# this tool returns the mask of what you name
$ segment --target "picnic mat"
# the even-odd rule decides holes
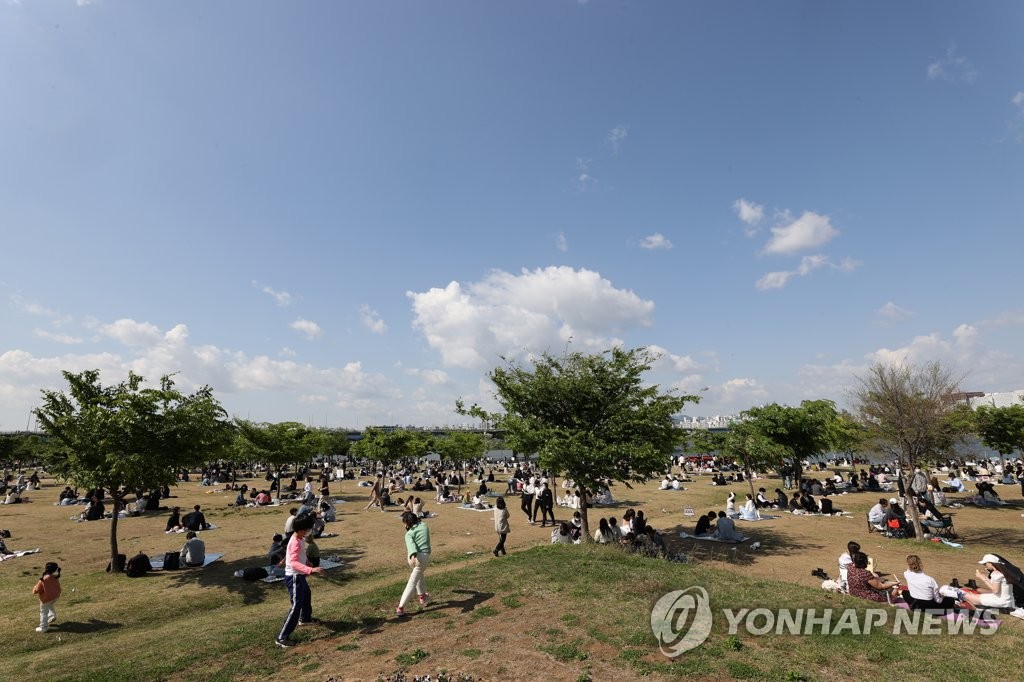
[[[208,566],[223,557],[225,553],[206,553],[203,567],[192,567],[182,565],[181,571],[195,568],[204,568]],[[158,558],[152,558],[149,560],[154,571],[163,571],[163,553],[161,553]]]
[[[1001,621],[983,618],[979,615],[966,615],[961,611],[948,610],[936,616],[951,622],[961,622],[968,618],[978,626],[984,629],[993,629],[997,628],[1001,625]],[[909,610],[910,606],[904,600],[898,600],[892,605],[901,609]],[[971,612],[975,614],[978,612]]]
[[[166,531],[165,530],[165,534],[186,533],[188,532],[188,529],[181,528],[179,529],[174,529]],[[202,532],[210,530],[214,530],[218,528],[215,524],[209,524],[208,528],[199,529],[199,530],[195,532]]]
[[[470,511],[481,512],[493,512],[494,508],[477,509],[473,507],[459,506],[458,509]]]
[[[342,561],[326,558],[321,558],[320,567],[326,570],[338,568],[344,565]],[[268,577],[261,579],[262,582],[267,583],[283,582],[285,577],[271,574],[274,567],[272,566],[264,566],[265,570],[269,573]]]
[[[746,521],[754,521],[769,520],[781,518],[780,516],[767,514],[760,514],[758,518],[752,519],[746,519],[741,516],[733,517],[735,520]]]
[[[40,552],[40,548],[34,548],[36,549],[16,551],[11,553],[5,554],[0,554],[0,562],[16,558],[23,556]]]
[[[740,539],[736,540],[724,540],[711,536],[698,536],[689,534],[684,531],[680,531],[679,537],[685,539],[691,539],[701,541],[707,541],[731,544],[745,542],[752,539],[746,536],[740,535]]]

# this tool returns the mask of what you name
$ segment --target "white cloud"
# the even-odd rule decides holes
[[[278,305],[284,307],[289,305],[292,301],[292,296],[289,292],[275,290],[268,285],[260,285],[255,279],[252,283],[253,287],[268,295],[274,299]]]
[[[94,0],[76,0],[76,5],[79,7],[83,7],[88,6],[94,4]]]
[[[754,226],[758,225],[763,219],[764,215],[764,206],[748,201],[743,198],[735,200],[733,208],[741,220],[749,226],[745,231],[748,236],[753,236],[758,231]]]
[[[591,162],[589,159],[577,158],[576,164],[577,170],[577,174],[574,180],[574,185],[579,192],[587,192],[596,189],[599,181],[590,174],[590,166]]]
[[[1019,107],[1024,108],[1024,91],[1018,91],[1011,100],[1011,103]]]
[[[648,351],[658,357],[652,364],[652,368],[664,371],[669,371],[677,373],[689,373],[701,368],[701,364],[688,355],[683,356],[674,354],[660,346],[652,344],[647,347]]]
[[[323,336],[323,331],[317,323],[300,317],[298,318],[289,325],[292,329],[304,335],[307,340],[314,340]]]
[[[501,357],[512,359],[547,351],[559,353],[570,343],[588,352],[603,350],[623,343],[615,335],[628,328],[650,325],[654,303],[640,298],[631,291],[618,289],[596,272],[563,266],[521,271],[518,275],[495,270],[482,280],[464,285],[453,281],[443,288],[433,288],[425,292],[406,292],[412,303],[415,327],[422,331],[428,344],[440,353],[444,366],[483,369],[499,363]]]
[[[277,354],[281,357],[293,358],[297,355],[296,351],[288,347],[283,347]]]
[[[768,392],[765,388],[758,380],[750,378],[740,377],[728,380],[722,384],[719,388],[722,394],[722,401],[727,403],[744,401],[750,404],[768,396]]]
[[[388,326],[380,317],[377,311],[365,304],[360,307],[360,318],[363,325],[372,332],[376,334],[386,334],[388,330]]]
[[[450,385],[452,381],[448,373],[442,370],[430,369],[424,369],[408,368],[404,370],[407,375],[420,379],[427,385],[435,386]]]
[[[764,249],[765,254],[794,254],[800,251],[816,248],[827,243],[840,234],[839,230],[832,226],[829,217],[806,210],[800,217],[795,220],[771,228],[772,237]]]
[[[37,328],[32,331],[36,337],[45,339],[59,343],[71,345],[82,343],[84,339],[72,335],[56,333]]]
[[[652,250],[661,249],[668,250],[673,248],[673,244],[670,240],[660,233],[657,232],[645,237],[640,243],[641,248]]]
[[[826,266],[842,272],[852,272],[860,263],[852,259],[845,258],[838,264],[833,263],[827,256],[820,254],[803,257],[798,267],[794,270],[768,272],[755,283],[756,288],[760,290],[780,289],[784,287],[793,276],[806,276],[815,270]]]
[[[160,330],[154,325],[148,322],[139,322],[124,317],[110,324],[100,326],[98,331],[103,335],[116,340],[125,345],[131,347],[149,346],[158,342],[161,338]]]
[[[27,300],[21,296],[16,294],[12,294],[8,297],[12,305],[17,309],[32,315],[53,318],[58,316],[58,313],[36,302]]]
[[[559,232],[556,238],[556,248],[560,251],[564,253],[568,251],[569,247],[567,238],[564,232]]]
[[[927,76],[929,80],[941,80],[953,83],[971,83],[976,80],[977,72],[974,66],[966,57],[957,54],[955,44],[949,46],[944,56],[930,63],[927,68]]]
[[[898,321],[903,320],[913,315],[913,313],[891,301],[889,301],[877,311],[880,316],[893,321]]]
[[[628,127],[623,125],[618,125],[611,129],[606,136],[606,142],[612,147],[613,153],[617,153],[628,135]]]

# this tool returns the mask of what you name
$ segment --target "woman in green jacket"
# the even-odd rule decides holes
[[[400,617],[405,615],[404,607],[415,589],[421,606],[428,605],[429,595],[424,588],[424,572],[429,562],[431,550],[429,531],[428,527],[413,512],[403,512],[402,519],[406,528],[405,540],[407,561],[412,570],[411,574],[396,611],[396,615]]]

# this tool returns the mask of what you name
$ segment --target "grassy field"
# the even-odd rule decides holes
[[[435,553],[427,580],[433,603],[403,622],[392,616],[406,576],[401,525],[395,512],[361,511],[363,490],[345,482],[339,522],[327,527],[341,535],[319,542],[323,553],[343,556],[346,566],[311,580],[317,625],[296,630],[299,647],[284,652],[272,644],[288,605],[282,584],[249,583],[231,576],[239,568],[261,564],[272,533],[281,531],[287,508],[231,510],[231,493],[211,493],[193,484],[175,489],[183,508],[199,502],[219,529],[203,534],[209,551],[225,552],[225,558],[205,569],[153,574],[139,579],[105,575],[109,522],[72,523],[69,509],[50,505],[59,488],[44,488],[31,504],[0,508],[0,527],[12,529],[14,550],[41,546],[41,553],[0,563],[0,588],[7,616],[0,625],[0,676],[18,680],[261,679],[282,674],[293,680],[375,680],[378,674],[460,672],[486,679],[612,680],[646,678],[833,680],[873,677],[982,679],[1015,674],[1017,653],[1024,640],[1024,622],[1007,617],[993,636],[894,636],[883,627],[866,636],[728,635],[721,608],[865,608],[863,601],[822,591],[809,572],[818,565],[835,575],[835,561],[848,539],[856,539],[888,570],[902,573],[906,553],[917,552],[939,582],[970,578],[982,553],[995,550],[1016,561],[1022,540],[1020,508],[960,509],[955,519],[966,549],[868,536],[862,514],[874,500],[866,495],[840,496],[836,505],[856,512],[853,518],[791,517],[737,525],[762,543],[761,551],[676,540],[672,550],[688,557],[687,564],[648,559],[603,546],[546,546],[548,530],[526,524],[515,499],[509,556],[496,560],[488,554],[495,540],[490,516],[427,503],[440,517],[430,520]],[[706,643],[672,660],[661,654],[650,626],[650,607],[666,592],[695,585],[707,588],[717,621]],[[623,500],[617,509],[593,512],[620,516],[627,506],[645,509],[653,525],[671,534],[692,524],[680,514],[684,504],[704,511],[722,506],[725,492],[700,481],[684,492],[658,491],[655,485],[616,491]],[[184,537],[163,535],[165,513],[120,521],[121,552],[158,554],[179,547]],[[64,569],[58,623],[46,634],[34,633],[39,607],[30,591],[45,561],[57,560]]]

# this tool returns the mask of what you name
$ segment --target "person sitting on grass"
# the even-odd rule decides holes
[[[718,513],[718,521],[713,536],[721,541],[732,542],[738,542],[742,541],[742,537],[736,532],[734,521],[726,515],[723,510]]]
[[[800,492],[794,492],[792,497],[790,498],[788,507],[790,512],[794,514],[803,514],[808,513],[804,510]]]
[[[868,521],[874,528],[881,531],[885,528],[884,524],[888,505],[888,501],[884,498],[879,498],[878,502],[868,511]]]
[[[186,540],[180,552],[180,561],[181,565],[192,567],[200,567],[204,565],[205,559],[205,544],[196,535],[195,531],[190,530],[186,534]]]
[[[616,543],[616,538],[605,518],[601,518],[599,521],[599,525],[594,534],[594,541],[600,544]]]
[[[617,519],[614,516],[609,519],[609,526],[611,531],[614,536],[616,541],[621,540],[623,533],[622,529],[618,523]]]
[[[105,517],[105,508],[101,500],[97,495],[93,495],[91,499],[90,505],[83,516],[84,520],[89,521],[99,520]]]
[[[186,529],[194,531],[206,530],[210,528],[210,524],[206,521],[205,516],[202,512],[200,505],[195,505],[192,512],[183,517],[182,524]]]
[[[901,530],[908,535],[912,533],[912,529],[909,527],[905,512],[900,505],[897,498],[890,498],[887,508],[885,518],[886,527]],[[896,524],[894,528],[893,521]]]
[[[714,532],[715,528],[714,522],[717,518],[717,514],[713,511],[709,511],[706,515],[699,517],[695,528],[694,535],[698,537],[702,537],[710,535]]]
[[[852,565],[848,567],[847,584],[849,594],[878,603],[890,603],[889,591],[898,586],[897,582],[878,577],[868,570],[868,556],[860,551],[852,553]]]
[[[976,593],[959,590],[957,594],[958,600],[976,606],[998,609],[1013,609],[1015,605],[1015,598],[1013,592],[1013,587],[1007,579],[1007,573],[1011,572],[1006,566],[1005,561],[997,555],[986,553],[978,563],[983,565],[988,571],[976,570],[976,578],[985,585],[978,588]]]
[[[786,510],[789,506],[789,499],[786,493],[780,488],[776,488],[774,491],[776,494],[776,498],[773,506],[778,509]]]
[[[922,610],[944,610],[956,608],[956,600],[951,597],[943,596],[937,583],[932,577],[924,573],[922,561],[918,555],[908,555],[906,558],[908,570],[904,572],[904,580],[907,588],[901,590],[902,596],[911,609]]]
[[[760,520],[760,515],[756,507],[756,505],[751,495],[747,493],[745,502],[741,508],[739,514],[739,518],[743,520],[752,521]]]
[[[569,523],[562,521],[558,527],[552,530],[551,540],[551,544],[574,544],[570,532]]]

